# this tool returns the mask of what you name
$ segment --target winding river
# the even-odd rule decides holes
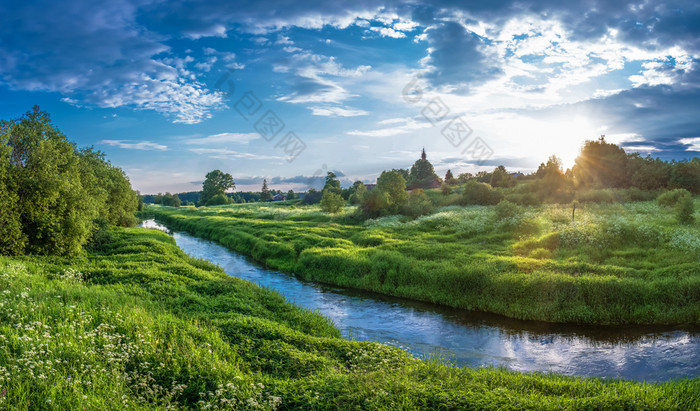
[[[346,338],[373,341],[401,347],[420,357],[431,356],[460,365],[473,367],[488,366],[503,367],[516,371],[548,371],[575,376],[589,376],[657,382],[686,377],[700,376],[700,328],[626,327],[577,326],[515,320],[495,315],[443,307],[370,293],[302,281],[291,275],[266,269],[247,258],[213,242],[179,232],[170,232],[179,247],[192,257],[204,259],[221,266],[227,274],[276,290],[298,306],[316,311],[332,320]],[[169,231],[153,220],[146,220],[141,226]]]

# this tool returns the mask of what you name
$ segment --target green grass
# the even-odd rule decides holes
[[[384,217],[362,223],[356,220],[350,207],[334,217],[314,206],[300,207],[288,204],[249,204],[196,209],[152,207],[146,212],[172,228],[213,240],[275,268],[294,273],[305,279],[461,308],[485,311],[520,319],[595,324],[700,324],[700,225],[678,225],[673,209],[660,206],[653,202],[634,202],[625,204],[586,204],[577,208],[576,222],[572,224],[570,207],[555,205],[519,208],[450,206],[414,220],[399,216]]]
[[[201,409],[523,409],[699,409],[700,378],[658,384],[575,378],[546,374],[521,374],[497,369],[468,369],[415,359],[401,350],[379,344],[344,340],[330,322],[318,314],[295,307],[277,293],[226,275],[220,268],[185,255],[166,234],[147,229],[118,229],[102,242],[101,249],[72,260],[54,257],[0,257],[0,409],[97,410],[196,408]]]

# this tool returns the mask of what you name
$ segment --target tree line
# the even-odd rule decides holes
[[[139,206],[138,195],[132,189],[128,178],[121,169],[110,164],[102,153],[91,148],[78,148],[52,124],[49,114],[35,106],[18,119],[0,120],[0,254],[15,255],[26,253],[39,254],[76,255],[93,238],[98,229],[111,225],[129,226],[136,223],[134,213]]]

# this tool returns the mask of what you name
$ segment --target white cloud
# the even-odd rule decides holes
[[[205,155],[210,158],[227,160],[238,159],[261,160],[279,160],[284,158],[279,156],[260,155],[236,151],[227,149],[205,148],[193,148],[188,150],[196,154]]]
[[[118,147],[123,149],[142,150],[156,150],[163,151],[168,149],[168,147],[164,145],[148,141],[138,141],[138,142],[130,140],[102,140],[97,143],[102,144]]]
[[[693,151],[700,152],[700,137],[693,137],[691,138],[683,138],[679,140],[680,143],[686,145],[686,151]]]
[[[319,116],[342,117],[348,117],[361,116],[369,114],[368,112],[364,110],[343,108],[342,107],[328,106],[321,107],[319,106],[310,107],[313,115]]]
[[[284,36],[280,34],[278,34],[277,39],[275,43],[277,45],[293,45],[294,43],[288,36]]]
[[[212,144],[247,144],[256,139],[260,138],[260,135],[256,133],[221,133],[199,138],[192,138],[185,141],[186,144],[190,145],[199,144],[203,145]]]
[[[185,37],[195,40],[206,37],[214,37],[227,38],[226,27],[222,24],[216,24],[211,26],[197,30],[188,30],[183,33]]]
[[[426,121],[421,120],[419,121],[414,118],[408,117],[406,118],[396,118],[383,120],[377,123],[379,126],[387,126],[391,125],[391,127],[384,127],[372,130],[353,130],[346,133],[350,135],[374,137],[387,137],[404,134],[417,130],[432,127],[432,124]]]
[[[381,27],[371,27],[370,30],[373,31],[378,32],[382,37],[399,38],[404,38],[406,37],[405,33],[398,31],[394,30],[393,28]]]

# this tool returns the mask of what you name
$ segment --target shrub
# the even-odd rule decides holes
[[[492,187],[488,184],[470,180],[465,186],[462,198],[462,203],[465,205],[494,205],[499,203],[503,199],[503,195],[499,192],[492,189]]]
[[[583,191],[578,194],[578,200],[583,203],[613,203],[616,198],[614,192],[610,189],[593,189],[589,190]]]
[[[343,207],[345,201],[340,194],[334,192],[329,190],[324,190],[322,196],[320,204],[323,211],[329,213],[338,213]]]
[[[417,217],[428,214],[434,209],[434,205],[422,189],[416,189],[409,194],[407,202],[402,208],[401,213],[407,216],[416,218]]]
[[[690,197],[690,192],[685,189],[675,189],[662,194],[657,197],[657,203],[662,206],[671,207],[675,206],[683,197]]]
[[[694,221],[694,205],[692,197],[689,194],[681,197],[676,205],[676,217],[679,223],[684,224],[692,224]]]
[[[507,200],[502,200],[495,206],[496,218],[497,220],[501,220],[514,217],[519,216],[522,212],[521,208],[517,205]]]
[[[229,201],[228,197],[223,194],[217,194],[209,199],[206,203],[205,205],[208,206],[212,206],[228,204],[230,202]]]

